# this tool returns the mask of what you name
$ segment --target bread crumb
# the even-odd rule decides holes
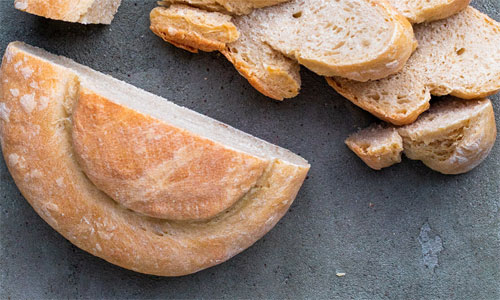
[[[336,275],[338,277],[343,277],[347,274],[345,273],[337,272]]]
[[[22,106],[26,113],[31,113],[35,108],[37,104],[36,103],[34,99],[34,94],[26,94],[28,95],[24,95],[20,98],[20,102]]]

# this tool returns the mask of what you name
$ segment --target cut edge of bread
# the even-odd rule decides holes
[[[415,24],[425,22],[430,22],[445,19],[465,9],[469,4],[471,0],[449,0],[445,1],[441,0],[426,1],[416,0],[389,0],[390,4],[395,7],[398,11],[412,23]],[[414,8],[415,4],[423,6]]]

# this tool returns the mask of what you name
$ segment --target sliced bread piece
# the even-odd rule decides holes
[[[183,5],[174,4],[169,7],[156,7],[151,13],[151,30],[166,41],[186,50],[193,52],[200,50],[207,51],[219,50],[233,64],[240,74],[246,78],[253,87],[268,97],[278,100],[294,97],[298,94],[301,85],[299,64],[295,61],[288,58],[262,41],[259,31],[244,22],[240,22],[240,18],[235,18],[233,24],[229,16],[216,12],[208,12],[204,10]],[[236,26],[242,33],[237,32]]]
[[[231,17],[222,13],[214,12],[207,12],[190,6],[174,4],[167,8],[163,7],[158,7],[153,9],[150,14],[151,25],[150,28],[154,33],[161,37],[166,41],[186,50],[196,53],[199,49],[203,51],[207,51],[224,50],[227,43],[233,42],[237,40],[239,35],[235,25],[231,22]]]
[[[286,2],[291,0],[165,0],[157,2],[161,5],[168,5],[177,3],[182,4],[186,4],[195,7],[210,11],[222,12],[230,14],[239,15],[249,14],[251,12],[255,9],[274,5]]]
[[[226,43],[226,48],[221,51],[235,66],[238,71],[258,90],[269,97],[279,100],[296,96],[300,88],[300,79],[298,62],[320,74],[338,74],[358,80],[381,78],[398,71],[406,61],[416,45],[410,24],[385,2],[380,3],[369,0],[357,0],[353,2],[339,1],[324,3],[320,0],[301,1],[295,0],[288,3],[256,10],[249,15],[235,17],[231,20],[240,33],[240,38],[233,42],[217,40],[217,46],[213,48],[214,41],[206,38],[206,28],[217,31],[210,33],[220,36],[229,36],[228,26],[218,26],[216,30],[212,24],[199,24],[200,21],[205,22],[213,12],[179,6],[153,10],[151,17],[151,28],[155,33],[176,46],[195,52],[196,48],[211,51],[222,46],[222,42]],[[217,24],[230,24],[225,19]],[[336,20],[331,20],[332,15],[336,16]],[[162,18],[157,17],[162,11]],[[177,22],[181,17],[184,22]]]
[[[431,95],[445,95],[450,94],[457,97],[467,99],[483,98],[495,93],[500,89],[500,24],[473,8],[469,7],[463,11],[445,20],[415,26],[415,33],[420,46],[399,73],[380,80],[362,83],[338,77],[327,79],[328,83],[338,92],[360,107],[370,112],[381,119],[396,125],[410,124],[415,121],[420,114],[429,108],[429,102]]]
[[[387,128],[373,127],[363,130],[348,138],[346,142],[351,149],[372,168],[379,169],[380,165],[376,163],[381,155],[379,151],[366,151],[365,149],[395,149],[391,154],[390,151],[383,152],[384,158],[397,156],[402,150],[392,146],[398,139],[395,134],[399,135],[403,142],[404,153],[409,159],[419,160],[432,169],[445,174],[456,174],[468,172],[481,163],[490,152],[495,142],[497,131],[493,109],[489,99],[464,101],[453,97],[434,103],[429,111],[421,115],[417,121],[412,124],[397,128]],[[389,166],[391,162],[395,163],[400,161],[385,159],[388,163],[383,166]]]
[[[294,199],[310,167],[304,158],[216,121],[69,60],[15,41],[9,45],[4,56],[0,76],[0,140],[7,165],[19,189],[42,218],[75,245],[110,262],[139,272],[167,276],[185,275],[221,263],[247,248],[271,229],[287,211]]]
[[[51,19],[88,24],[110,24],[122,0],[15,0],[14,4],[15,8],[26,12]]]
[[[429,22],[447,18],[465,9],[469,4],[471,0],[428,0],[424,1],[420,0],[389,0],[389,3],[394,7],[412,23],[416,23]]]
[[[402,139],[395,128],[391,127],[384,127],[378,124],[375,124],[348,137],[345,142],[347,146],[361,158],[367,165],[373,169],[378,170],[392,165],[401,162],[401,154],[403,150],[403,144]]]

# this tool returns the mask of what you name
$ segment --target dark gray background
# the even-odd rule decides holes
[[[500,147],[499,142],[484,163],[467,175],[445,176],[432,171],[419,162],[405,160],[398,165],[376,173],[367,167],[342,143],[346,136],[375,119],[335,93],[322,78],[306,70],[302,71],[303,87],[299,97],[277,103],[257,93],[219,53],[191,54],[167,44],[149,31],[149,13],[156,1],[124,1],[111,26],[73,24],[49,20],[15,10],[12,0],[0,0],[0,53],[10,41],[19,40],[71,58],[79,62],[296,152],[308,159],[312,166],[309,176],[289,212],[272,231],[250,248],[227,262],[193,275],[177,278],[164,278],[139,274],[114,266],[75,247],[52,229],[35,213],[17,189],[2,160],[0,166],[0,299],[32,298],[243,298],[450,299],[500,299]],[[500,2],[496,0],[477,0],[473,5],[500,21]],[[500,108],[497,96],[493,98],[499,124]],[[336,272],[346,272],[345,277],[337,277]]]

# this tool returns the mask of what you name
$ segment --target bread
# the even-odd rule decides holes
[[[424,1],[420,0],[389,0],[390,4],[394,7],[412,23],[416,23],[429,22],[447,18],[461,11],[467,7],[471,0],[428,0]]]
[[[360,0],[352,2],[343,1],[329,2],[326,6],[322,0],[295,0],[287,3],[256,10],[248,15],[233,17],[232,21],[240,33],[240,39],[226,43],[226,49],[221,51],[235,66],[242,75],[247,78],[252,85],[269,97],[280,100],[296,96],[300,88],[299,63],[321,75],[330,75],[335,74],[362,81],[381,78],[399,71],[416,46],[411,25],[384,1]],[[183,26],[184,30],[172,25],[173,21],[151,18],[151,28],[158,35],[171,43],[172,38],[165,38],[169,31],[174,32],[183,31],[198,36],[203,34],[196,32],[195,26]],[[172,43],[182,48],[187,48],[177,40]],[[190,43],[187,47],[201,49],[203,43],[198,47]],[[212,14],[200,9],[198,13]],[[182,13],[172,11],[172,15]],[[191,24],[199,21],[192,19]]]
[[[139,272],[167,276],[185,275],[223,262],[250,246],[272,228],[286,212],[293,201],[310,167],[303,158],[216,121],[66,59],[15,41],[9,45],[3,59],[0,82],[0,134],[3,153],[9,169],[21,192],[43,219],[75,245],[114,264]]]
[[[338,92],[360,107],[368,111],[381,119],[396,125],[403,125],[413,123],[420,114],[429,108],[429,101],[432,95],[452,95],[460,98],[469,99],[483,98],[495,93],[500,89],[500,24],[471,7],[445,20],[415,26],[415,34],[420,46],[400,72],[387,78],[376,81],[361,83],[337,77],[327,79],[329,84]]]
[[[490,152],[495,142],[497,132],[494,114],[491,102],[486,99],[464,101],[453,97],[434,103],[429,111],[421,115],[415,123],[397,128],[389,128],[371,127],[361,131],[348,138],[346,142],[350,148],[372,168],[379,169],[401,161],[393,158],[400,156],[402,139],[404,152],[407,157],[414,160],[419,160],[432,169],[445,174],[458,174],[470,171],[482,162]],[[378,163],[379,161],[388,162],[383,164]],[[376,151],[381,148],[387,151]]]
[[[290,0],[166,0],[164,1],[159,1],[159,4],[167,6],[171,4],[184,4],[203,9],[209,11],[222,12],[228,14],[242,15],[251,13],[255,9],[278,4],[283,3]]]
[[[122,0],[15,0],[15,8],[36,15],[52,19],[87,24],[110,24]]]
[[[395,128],[391,127],[385,127],[375,124],[348,137],[344,143],[371,168],[377,170],[393,165],[393,164],[401,162],[401,154],[403,150],[403,144],[402,139]]]
[[[162,7],[158,7],[153,9],[150,14],[151,25],[150,28],[154,33],[160,36],[166,41],[191,52],[196,53],[198,49],[209,52],[218,50],[221,51],[225,49],[227,43],[233,42],[237,40],[239,35],[235,25],[231,22],[231,17],[227,15],[217,12],[207,12],[190,6],[174,4],[168,8]]]

